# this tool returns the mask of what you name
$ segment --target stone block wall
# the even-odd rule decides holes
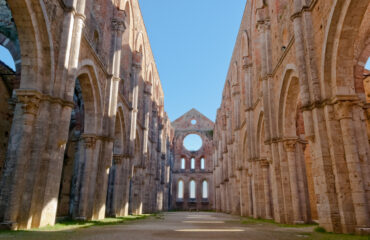
[[[173,152],[174,158],[172,168],[172,179],[171,183],[172,187],[171,202],[171,209],[178,210],[211,210],[214,206],[213,164],[212,158],[213,144],[212,138],[213,136],[213,122],[200,113],[196,110],[194,108],[171,123],[174,129],[173,148]],[[191,134],[195,134],[201,137],[202,144],[199,150],[189,151],[184,145],[184,139]],[[191,188],[191,181],[195,181],[195,196],[193,199],[190,194]],[[183,196],[179,198],[179,181],[182,181],[183,185]],[[203,187],[204,181],[206,181],[208,190],[204,190]],[[207,198],[203,198],[203,191],[207,191]],[[191,167],[193,158],[194,160],[194,169]],[[202,159],[204,159],[204,167],[202,170]],[[185,161],[185,167],[182,166],[182,161]]]
[[[0,126],[1,141],[0,154],[0,228],[15,229],[28,229],[54,224],[57,217],[70,217],[83,220],[102,219],[106,216],[124,216],[128,214],[150,213],[167,209],[169,204],[169,168],[171,160],[172,127],[164,109],[164,95],[138,2],[137,0],[102,0],[91,2],[83,0],[39,1],[30,5],[25,0],[0,1],[0,44],[9,50],[16,64],[15,73],[0,65],[0,112],[2,116]]]
[[[369,57],[370,1],[277,0],[273,1],[252,0],[247,2],[223,91],[223,100],[218,111],[214,132],[214,171],[216,210],[258,218],[270,218],[283,223],[300,223],[316,221],[328,231],[347,233],[368,234],[370,229],[369,152],[369,121],[365,63]]]

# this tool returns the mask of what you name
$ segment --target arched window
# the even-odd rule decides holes
[[[202,184],[202,198],[204,199],[208,199],[208,183],[205,179]]]
[[[194,170],[195,168],[195,159],[193,158],[191,158],[191,169]]]
[[[184,170],[185,168],[185,160],[183,157],[181,160],[181,169]]]
[[[205,160],[203,157],[201,160],[201,169],[204,170],[205,168]]]
[[[191,180],[189,185],[190,193],[190,199],[196,199],[196,184],[194,180]]]
[[[183,199],[184,195],[184,184],[182,180],[180,180],[178,181],[177,198],[179,199]]]

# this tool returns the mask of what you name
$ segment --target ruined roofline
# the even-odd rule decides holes
[[[182,118],[190,113],[194,111],[196,112],[205,118],[209,121],[213,123],[213,124],[215,123],[206,116],[196,109],[194,108],[193,108],[191,109],[179,117],[173,121],[172,120],[171,124],[175,124],[177,122]]]

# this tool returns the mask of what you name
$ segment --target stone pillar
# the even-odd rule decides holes
[[[221,212],[225,212],[226,211],[225,196],[225,184],[222,182],[221,181],[220,188],[220,208]]]
[[[253,216],[254,218],[258,218],[259,217],[258,214],[260,209],[259,208],[258,203],[259,199],[258,198],[258,170],[256,162],[253,158],[251,161],[252,169],[251,181],[252,185],[251,187],[252,191],[252,195],[253,211]]]
[[[27,170],[26,166],[29,161],[29,153],[34,129],[33,127],[38,111],[39,104],[41,96],[37,91],[27,90],[17,90],[17,97],[18,101],[15,108],[14,117],[10,135],[6,159],[6,163],[0,183],[0,220],[1,228],[6,228],[15,230],[19,229],[18,224],[18,216],[22,209],[20,209],[21,197],[25,190],[24,189],[25,180],[23,178],[24,174]],[[25,225],[19,222],[20,226]]]
[[[249,216],[249,208],[248,210],[249,201],[248,194],[249,196],[248,185],[247,170],[243,169],[240,172],[241,177],[240,182],[240,210],[241,216]]]
[[[122,164],[123,156],[121,155],[113,155],[113,164],[111,168],[110,167],[109,175],[107,201],[106,211],[108,216],[113,217],[118,217],[120,216],[119,212],[120,212],[121,203],[122,199],[120,197],[123,190],[122,182],[123,178],[122,173]]]
[[[221,203],[220,205],[221,201],[220,190],[220,186],[216,186],[215,189],[215,196],[216,194],[215,201],[215,208],[216,212],[221,212]]]
[[[132,167],[131,165],[132,159],[128,158],[124,158],[123,169],[123,177],[122,175],[123,183],[123,191],[121,192],[122,198],[123,199],[121,207],[120,216],[127,216],[129,212],[129,207],[130,189],[130,185],[131,171]]]
[[[83,140],[83,148],[81,149],[82,155],[80,156],[79,163],[81,167],[79,175],[81,174],[81,178],[78,185],[80,189],[79,195],[78,210],[79,211],[74,214],[74,218],[83,220],[87,220],[91,219],[90,211],[92,211],[90,203],[91,202],[90,195],[93,190],[90,185],[94,185],[96,176],[97,164],[96,160],[94,156],[96,145],[96,136],[92,135],[82,135],[81,137]]]
[[[132,214],[135,215],[140,215],[142,214],[143,206],[143,169],[139,167],[135,166],[137,167],[134,167],[134,174],[132,178]]]
[[[132,94],[131,104],[130,117],[131,120],[130,125],[130,152],[133,153],[135,148],[136,131],[137,125],[138,100],[139,92],[139,80],[141,73],[142,67],[141,69],[142,59],[142,53],[138,52],[135,52],[133,58],[132,72],[133,72],[131,88]]]
[[[252,179],[252,175],[248,170],[247,175],[247,179],[248,197],[248,216],[250,217],[254,216],[254,211],[255,211],[254,207],[253,196],[253,188]]]
[[[284,142],[285,149],[287,153],[287,157],[289,168],[289,173],[291,192],[292,199],[293,213],[293,219],[294,223],[303,223],[301,209],[299,193],[298,186],[297,167],[296,164],[297,159],[296,158],[296,145],[297,141],[295,140],[288,140]]]
[[[150,117],[152,102],[151,103],[152,95],[152,84],[149,82],[145,82],[144,89],[144,130],[143,149],[143,153],[146,154],[148,153],[148,141],[149,129]]]
[[[281,168],[282,170],[279,148],[277,142],[272,140],[278,139],[272,116],[274,116],[274,103],[270,101],[270,96],[274,95],[272,92],[274,88],[270,87],[272,80],[270,73],[272,71],[271,60],[271,49],[270,26],[267,9],[265,8],[259,9],[257,14],[260,19],[258,22],[258,26],[260,37],[259,37],[261,44],[261,73],[263,96],[264,119],[265,133],[265,138],[270,155],[269,158],[273,161],[272,168],[273,168],[272,175],[273,193],[274,217],[276,222],[285,222],[285,216],[286,208],[283,189]]]
[[[106,197],[107,191],[106,192],[109,169],[111,165],[113,154],[113,140],[115,128],[116,113],[117,109],[118,91],[120,79],[120,70],[122,46],[123,42],[122,43],[123,34],[125,30],[125,17],[123,12],[119,11],[116,17],[112,21],[112,36],[113,44],[111,50],[112,61],[110,70],[112,74],[110,81],[110,90],[108,96],[109,96],[108,115],[108,126],[109,128],[108,137],[103,139],[103,151],[104,153],[99,160],[98,172],[97,176],[99,180],[96,182],[97,186],[102,191],[96,191],[95,196],[93,219],[103,219],[105,216],[105,207],[107,196]]]
[[[270,188],[270,184],[269,179],[270,179],[269,172],[269,163],[267,160],[263,160],[261,163],[262,170],[263,174],[264,194],[265,204],[265,217],[268,219],[272,219],[271,202]]]
[[[256,199],[257,201],[257,216],[260,218],[264,218],[265,216],[265,195],[263,173],[260,159],[256,159],[255,161],[256,167],[256,171],[257,191]]]
[[[364,181],[366,177],[362,175],[360,160],[358,156],[358,151],[356,138],[352,116],[353,118],[353,106],[355,103],[351,101],[338,101],[335,105],[336,116],[340,123],[346,160],[351,188],[356,222],[356,231],[360,233],[363,229],[367,229],[368,233],[370,230],[369,208],[369,203],[366,194],[365,190]]]

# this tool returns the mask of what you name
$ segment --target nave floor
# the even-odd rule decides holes
[[[168,239],[185,240],[190,240],[209,239],[214,240],[218,239],[229,240],[239,239],[252,240],[281,240],[316,239],[333,239],[331,238],[318,238],[318,233],[313,232],[313,227],[299,227],[289,228],[267,223],[262,223],[243,224],[240,217],[220,213],[206,212],[170,212],[161,214],[155,217],[151,217],[144,220],[133,221],[125,224],[117,225],[97,226],[89,228],[59,231],[28,231],[17,233],[0,233],[0,240],[9,239],[42,240],[127,240],[164,240]],[[361,237],[348,236],[348,239],[364,239]],[[337,240],[342,238],[333,238]],[[346,235],[343,239],[347,239]]]

